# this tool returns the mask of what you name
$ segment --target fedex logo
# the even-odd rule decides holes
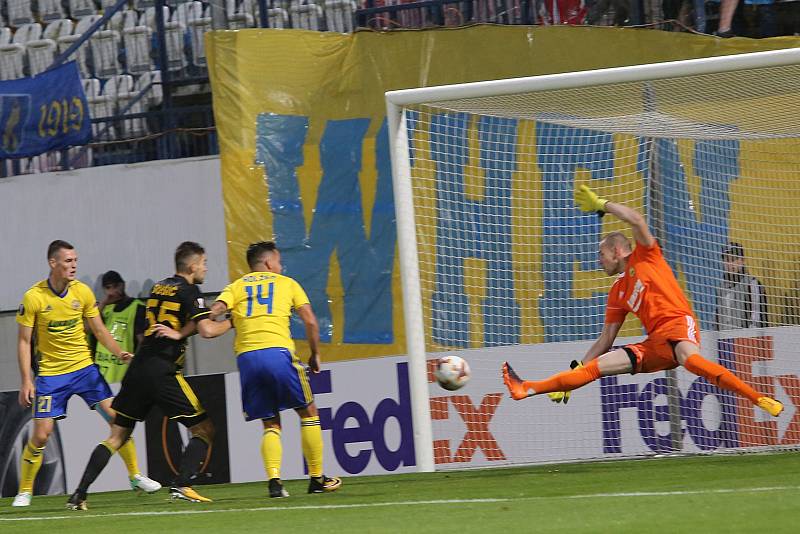
[[[780,385],[791,400],[781,417],[791,416],[791,420],[783,432],[779,432],[778,419],[757,420],[755,413],[758,409],[746,399],[711,384],[703,378],[695,379],[686,392],[679,392],[681,433],[677,440],[681,450],[687,435],[698,448],[705,451],[721,448],[800,444],[800,379],[797,375],[755,376],[752,369],[755,363],[773,360],[773,341],[771,337],[721,339],[718,343],[719,363],[732,371],[746,383],[765,395],[775,396],[776,385]],[[601,380],[603,447],[605,453],[622,453],[621,411],[628,409],[636,410],[640,435],[648,448],[655,452],[674,451],[673,438],[667,429],[670,416],[667,398],[668,389],[665,377],[656,378],[641,388],[636,384],[620,384],[618,377],[606,377]],[[703,404],[708,399],[715,399],[719,406],[719,418],[713,421],[703,416]],[[659,428],[664,429],[666,433],[660,433]]]
[[[364,472],[373,456],[386,471],[396,471],[400,466],[416,466],[408,369],[407,363],[399,362],[394,365],[397,389],[397,396],[384,398],[370,411],[361,403],[352,400],[344,402],[337,406],[325,406],[325,395],[333,392],[332,370],[310,375],[311,386],[317,402],[322,430],[331,432],[330,438],[335,459],[347,473],[356,474]],[[506,457],[488,428],[502,397],[501,392],[484,395],[477,407],[468,395],[453,395],[430,398],[431,416],[434,421],[448,419],[449,405],[453,406],[467,428],[460,441],[453,443],[449,440],[434,440],[435,463],[470,462],[477,450],[481,450],[488,460],[504,460]],[[393,447],[391,443],[396,441],[390,433],[394,424],[399,428],[399,443]],[[433,360],[428,365],[428,381],[433,382]],[[353,449],[353,444],[360,444],[358,450]]]
[[[434,451],[434,460],[436,464],[463,462],[470,462],[477,450],[481,449],[485,457],[490,461],[505,460],[505,455],[489,429],[489,425],[503,396],[503,393],[491,393],[484,396],[478,407],[474,406],[471,399],[468,395],[450,395],[430,398],[431,416],[432,421],[449,419],[449,406],[452,405],[466,426],[466,432],[461,441],[454,450],[449,440],[441,439],[435,439],[433,443]],[[427,377],[428,383],[434,383],[435,379],[433,373],[436,368],[436,359],[427,361]]]

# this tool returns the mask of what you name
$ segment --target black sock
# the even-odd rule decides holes
[[[106,466],[113,454],[112,450],[103,443],[97,445],[91,455],[77,490],[83,494],[87,492],[89,487],[96,479]]]
[[[203,440],[197,437],[193,437],[189,442],[184,450],[180,464],[180,471],[172,486],[176,487],[190,486],[190,480],[199,470],[205,460],[208,450],[208,444]]]

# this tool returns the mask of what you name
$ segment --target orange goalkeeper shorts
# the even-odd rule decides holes
[[[677,368],[678,364],[675,358],[674,347],[677,342],[688,341],[700,346],[700,338],[694,317],[688,315],[683,317],[670,320],[662,324],[642,342],[624,346],[624,348],[631,358],[633,366],[632,374],[643,373],[648,373]]]

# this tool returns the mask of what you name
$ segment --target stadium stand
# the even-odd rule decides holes
[[[82,150],[76,164],[114,164],[120,139],[172,135],[189,123],[211,134],[201,143],[205,150],[216,151],[208,81],[204,34],[213,28],[210,2],[191,0],[0,0],[0,81],[41,74],[74,44],[81,43],[66,60],[77,60],[94,125],[93,150]],[[424,2],[401,0],[226,0],[224,4],[228,30],[263,27],[276,29],[295,28],[323,31],[350,32],[359,27],[386,29],[409,27],[451,26],[482,22],[517,24],[583,23],[587,10],[572,12],[568,21],[558,11],[583,4],[578,0],[429,0]],[[681,11],[680,22],[663,21],[664,14],[675,11],[663,0],[642,0],[622,18],[615,13],[617,3],[611,2],[600,23],[647,23],[661,29],[688,29],[691,23],[712,31],[719,5],[709,1],[693,19]],[[800,2],[785,0],[777,3],[783,34],[800,32]],[[71,158],[51,156],[23,164],[3,165],[0,174],[6,175],[54,168]],[[167,158],[199,153],[184,142],[151,143],[150,158]],[[156,8],[162,8],[164,34],[159,36]],[[87,36],[103,15],[116,10],[103,25]],[[702,0],[697,0],[691,5],[702,6]]]

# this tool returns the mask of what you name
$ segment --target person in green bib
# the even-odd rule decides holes
[[[101,283],[105,294],[104,298],[98,305],[104,323],[112,336],[124,351],[134,353],[142,339],[147,326],[144,302],[127,295],[125,291],[125,282],[118,272],[111,270],[103,274]],[[101,344],[97,343],[94,352],[94,359],[102,375],[109,384],[120,382],[128,368],[128,364],[123,362],[116,357]]]

